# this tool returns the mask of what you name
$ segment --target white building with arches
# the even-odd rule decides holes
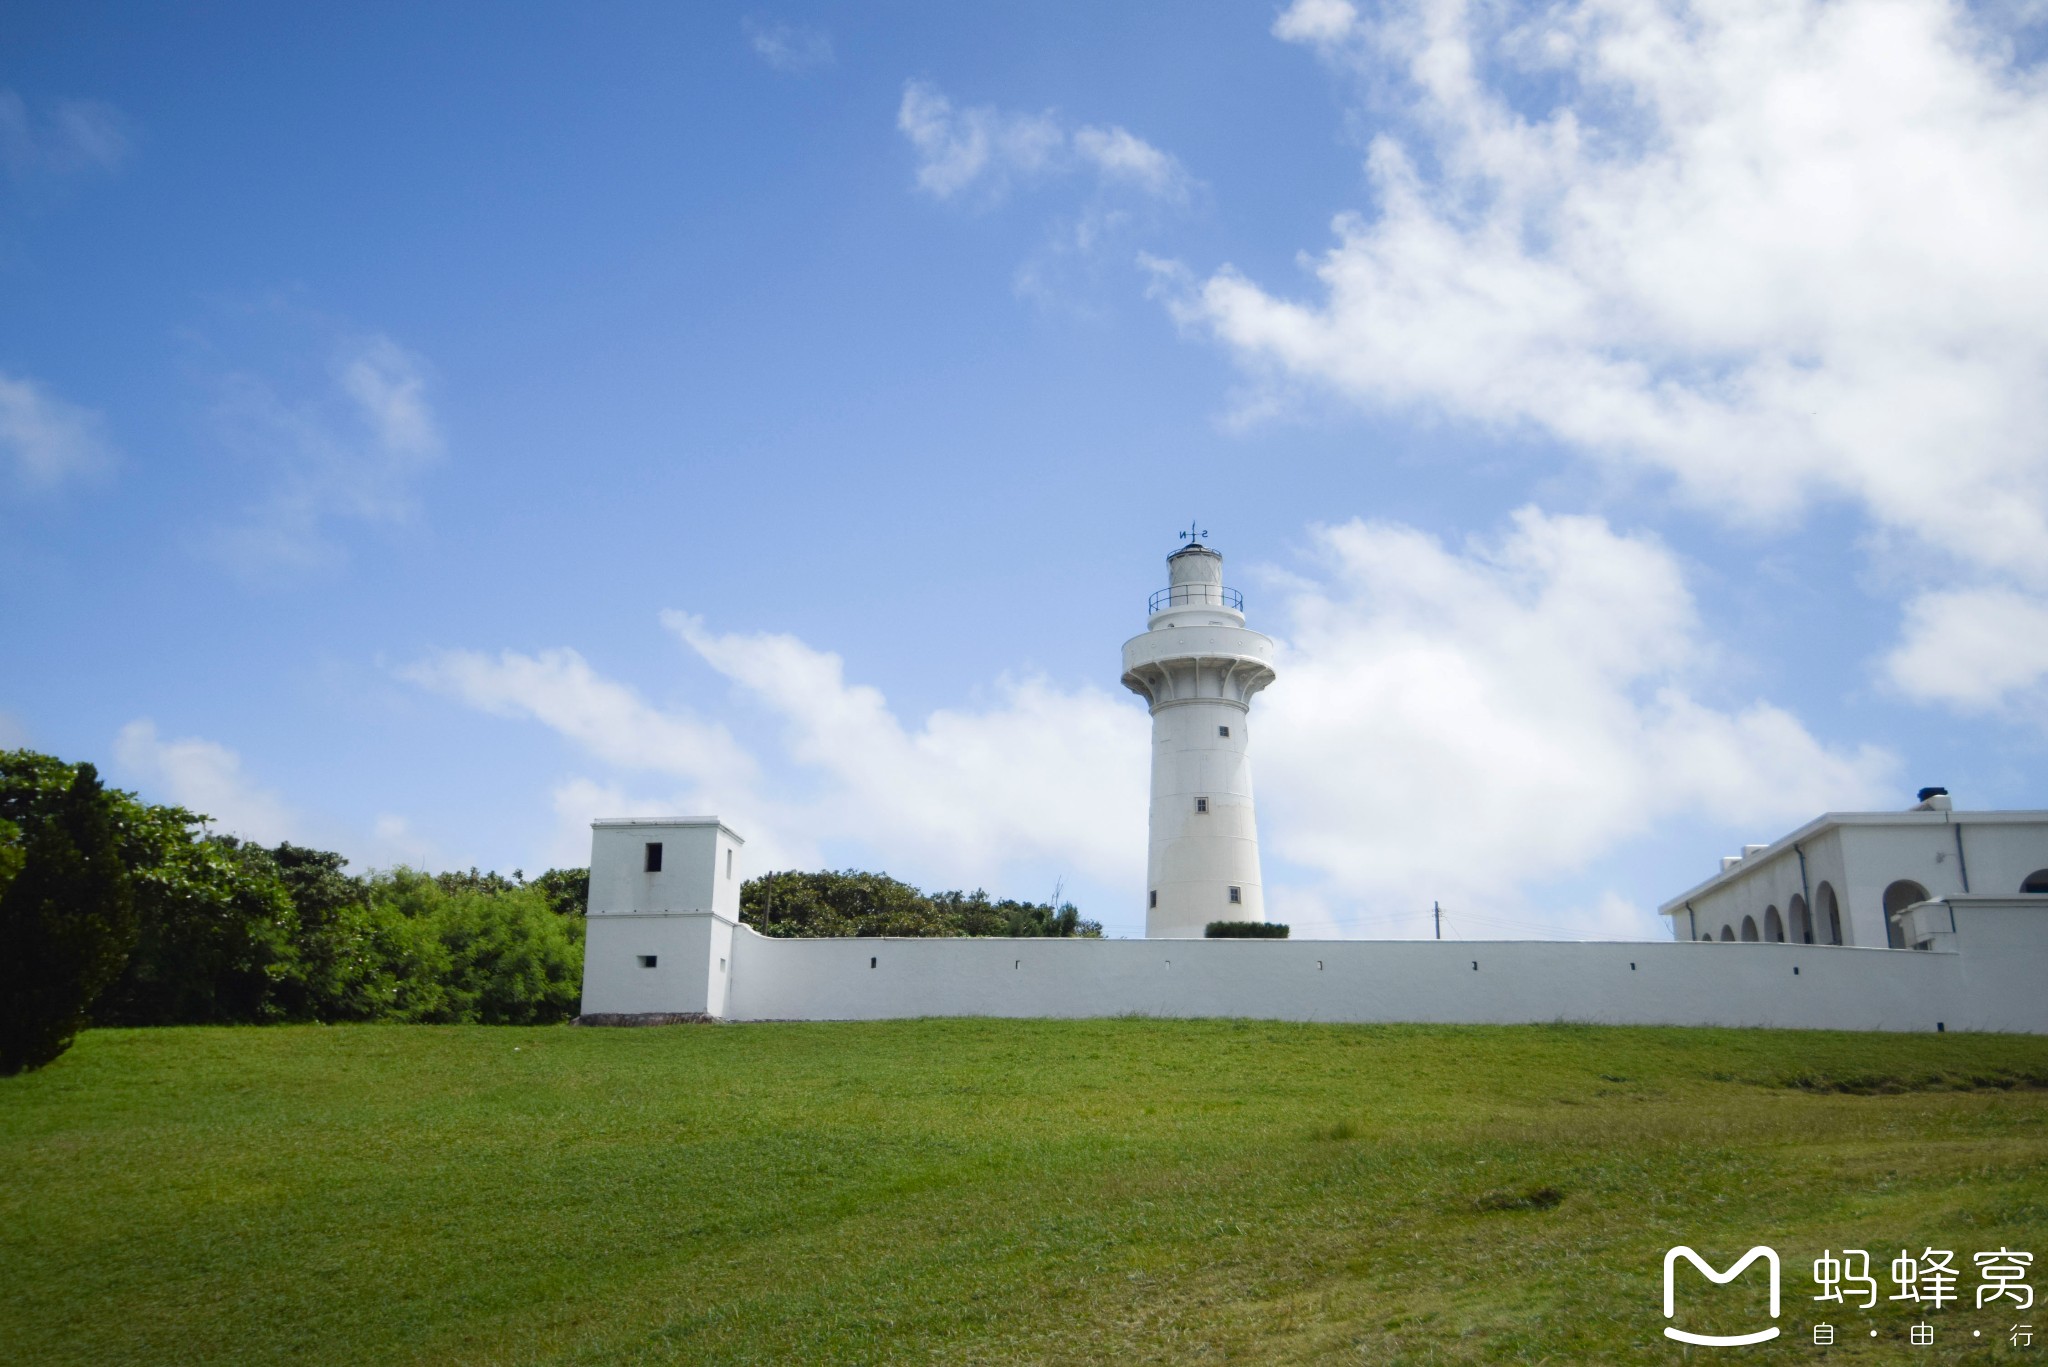
[[[1913,908],[1957,898],[2048,893],[2048,810],[1966,811],[1954,809],[1946,789],[1923,789],[1919,804],[1906,811],[1827,813],[1769,844],[1746,846],[1741,854],[1722,857],[1720,872],[1660,907],[1678,940],[1933,949],[1941,931],[1909,915]]]

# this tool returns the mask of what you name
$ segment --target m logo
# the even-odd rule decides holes
[[[1780,1265],[1777,1253],[1767,1246],[1754,1246],[1725,1272],[1718,1272],[1688,1246],[1676,1246],[1667,1251],[1663,1264],[1663,1302],[1665,1318],[1675,1317],[1674,1269],[1678,1258],[1683,1257],[1714,1284],[1725,1284],[1733,1280],[1760,1257],[1767,1261],[1770,1273],[1769,1310],[1771,1318],[1777,1319],[1780,1309]],[[1736,1346],[1760,1343],[1777,1337],[1781,1332],[1777,1326],[1742,1335],[1702,1335],[1667,1326],[1664,1330],[1665,1337],[1685,1343],[1706,1346]]]

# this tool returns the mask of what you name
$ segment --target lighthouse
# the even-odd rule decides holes
[[[1150,598],[1148,630],[1124,643],[1122,683],[1148,701],[1153,722],[1146,923],[1147,938],[1202,937],[1209,922],[1265,920],[1249,749],[1250,699],[1274,680],[1272,639],[1246,628],[1240,593],[1223,585],[1221,556],[1190,531],[1185,545],[1167,558],[1169,584]]]

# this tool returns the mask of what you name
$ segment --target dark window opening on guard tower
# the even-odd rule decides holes
[[[1228,889],[1228,901],[1232,904],[1241,904],[1242,900],[1241,892],[1241,888],[1237,886],[1230,886]]]
[[[1218,736],[1222,738],[1228,738],[1230,735],[1230,728],[1226,725],[1218,725]]]
[[[1207,813],[1209,809],[1208,804],[1208,799],[1205,797],[1197,797],[1195,800],[1195,809],[1197,813]]]
[[[661,842],[648,842],[645,847],[645,872],[658,872],[662,870],[663,865],[662,861],[663,847]]]

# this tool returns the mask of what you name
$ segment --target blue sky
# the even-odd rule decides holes
[[[1711,870],[1715,856],[1832,807],[1905,806],[1920,783],[1946,783],[1964,806],[2041,806],[2048,707],[2047,105],[2023,11],[1963,14],[1925,0],[1689,8],[1639,1],[1475,13],[1435,0],[1359,14],[1340,0],[1289,5],[600,7],[520,15],[478,7],[0,6],[0,740],[99,762],[114,782],[211,812],[225,829],[340,848],[361,865],[541,867],[581,860],[592,815],[718,810],[748,835],[757,866],[849,866],[1039,898],[1059,881],[1115,934],[1142,927],[1145,715],[1115,676],[1178,529],[1197,517],[1284,656],[1252,728],[1272,913],[1313,934],[1415,934],[1441,898],[1458,933],[1655,933],[1647,908]]]

